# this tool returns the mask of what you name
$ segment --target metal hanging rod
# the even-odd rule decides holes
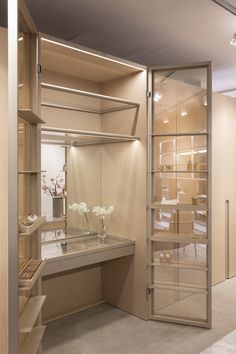
[[[103,95],[85,91],[80,90],[67,87],[61,86],[45,83],[41,83],[41,87],[48,89],[64,92],[66,92],[76,94],[83,96],[100,99],[104,99],[110,101],[120,103],[131,105],[135,107],[139,107],[139,103],[133,102],[126,100],[120,99],[110,96]]]
[[[49,127],[42,127],[41,129],[42,131],[53,132],[63,133],[79,135],[96,137],[103,138],[107,139],[112,138],[120,140],[140,140],[140,138],[136,136],[131,135],[127,135],[110,133],[99,132],[82,130],[70,129],[63,128]]]

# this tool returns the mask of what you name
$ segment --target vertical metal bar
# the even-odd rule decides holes
[[[153,151],[152,147],[153,145],[152,136],[153,116],[152,93],[153,71],[151,70],[147,72],[147,87],[148,91],[147,100],[147,110],[148,122],[147,131],[148,135],[147,144],[147,167],[148,171],[147,178],[147,228],[147,255],[148,263],[147,272],[148,270],[147,279],[147,288],[149,288],[153,281],[153,271],[151,266],[152,256],[152,250],[153,246],[152,244],[151,237],[153,230],[153,213],[156,212],[151,210],[150,206],[152,202],[153,192],[153,176],[151,172],[152,171],[153,155]],[[153,295],[154,291],[153,288],[149,294],[148,299],[148,316],[151,317],[153,310]]]
[[[17,154],[18,138],[18,118],[17,114],[18,102],[18,23],[18,0],[8,0],[8,202],[8,228],[9,232],[8,237],[8,286],[9,296],[8,311],[9,315],[8,328],[8,332],[9,354],[18,354],[18,307],[18,185],[18,158]]]
[[[225,203],[225,278],[228,279],[230,278],[229,271],[229,200],[226,200]]]
[[[211,228],[212,212],[211,208],[212,202],[212,156],[211,158],[212,152],[212,61],[207,66],[207,130],[208,134],[207,143],[208,170],[208,184],[207,188],[208,192],[208,203],[207,226],[208,244],[207,249],[207,264],[208,268],[207,277],[207,288],[208,292],[207,299],[208,299],[207,304],[207,324],[210,329],[212,325],[212,243]]]

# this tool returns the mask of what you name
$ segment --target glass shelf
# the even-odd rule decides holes
[[[74,94],[83,97],[87,97],[89,102],[85,105],[83,98],[83,103],[81,106],[79,101],[77,105],[66,105],[55,103],[49,101],[45,102],[42,102],[42,106],[57,108],[62,109],[78,111],[87,113],[98,114],[104,114],[123,110],[130,109],[136,109],[140,106],[139,103],[133,102],[126,100],[110,96],[89,92],[61,86],[46,83],[42,83],[41,86],[46,89],[58,91],[66,93]]]
[[[117,134],[99,132],[91,131],[78,130],[68,129],[49,127],[43,127],[42,130],[42,136],[41,134],[42,143],[47,144],[52,144],[70,147],[74,146],[76,147],[92,145],[96,145],[110,143],[125,142],[129,142],[139,140],[139,137],[133,135]]]

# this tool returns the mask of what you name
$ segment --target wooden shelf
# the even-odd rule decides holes
[[[18,112],[19,116],[24,120],[31,124],[45,124],[45,122],[31,110],[29,109],[19,109]]]
[[[208,209],[208,205],[206,204],[196,204],[198,205],[190,204],[164,204],[157,202],[153,203],[152,203],[150,207],[152,209],[161,209],[176,210],[180,210],[199,211],[207,211]]]
[[[24,333],[31,332],[39,315],[40,312],[46,298],[46,296],[34,296],[30,298],[30,299],[23,310],[22,314],[20,316],[19,324],[20,332]]]
[[[35,327],[27,336],[20,351],[20,354],[37,354],[44,332],[46,328],[46,326],[37,326],[39,327]]]
[[[46,220],[45,216],[40,216],[42,217],[38,217],[37,219],[32,225],[26,226],[20,223],[19,225],[19,229],[20,231],[19,236],[29,236],[35,232]]]
[[[46,259],[44,259],[40,264],[36,271],[31,279],[29,279],[19,280],[19,290],[22,291],[30,291],[41,274],[46,264]],[[23,270],[22,270],[20,274],[23,273],[25,268],[27,267],[28,263],[27,263]]]
[[[39,174],[45,172],[47,171],[45,171],[39,170],[41,171],[33,170],[22,170],[17,172],[19,173],[17,174]]]

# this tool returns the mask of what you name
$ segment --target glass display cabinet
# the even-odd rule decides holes
[[[210,241],[209,204],[210,197],[209,178],[210,125],[209,120],[210,105],[209,86],[209,64],[194,67],[158,70],[151,70],[152,96],[150,106],[152,117],[150,127],[150,159],[149,163],[150,181],[150,286],[151,298],[150,305],[151,317],[157,319],[203,326],[210,326],[210,274],[209,270],[210,254],[209,239]]]

